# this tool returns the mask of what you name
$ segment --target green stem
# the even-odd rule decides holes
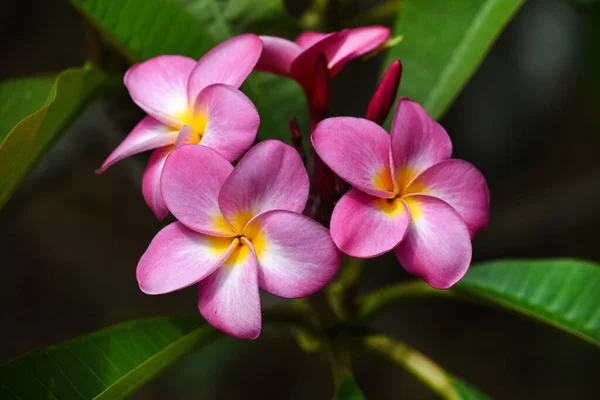
[[[356,284],[362,273],[365,260],[356,258],[348,257],[344,263],[343,267],[338,279],[329,286],[328,290],[332,306],[339,318],[345,319],[354,314],[356,289]]]

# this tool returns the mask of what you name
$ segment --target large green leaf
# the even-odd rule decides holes
[[[439,118],[450,105],[479,65],[497,36],[525,0],[404,0],[403,9],[393,30],[395,35],[404,34],[403,41],[389,51],[386,66],[393,59],[398,58],[402,60],[404,69],[401,93],[424,105],[434,118]]]
[[[484,263],[470,269],[469,273],[455,286],[454,290],[469,296],[474,296],[554,326],[575,335],[596,345],[600,345],[600,266],[590,262],[568,259],[557,259],[553,260],[502,260]]]
[[[449,376],[450,380],[457,394],[457,400],[488,400],[491,398],[484,394],[474,387],[467,384],[463,381],[455,377]]]
[[[107,77],[89,63],[83,67],[66,70],[55,77],[12,80],[0,83],[0,207],[2,207],[46,150],[58,137],[84,106],[88,103],[95,93],[107,83]]]
[[[333,397],[333,400],[365,400],[364,396],[351,375],[346,375],[342,380]]]
[[[199,317],[171,317],[146,319],[127,322],[89,335],[74,339],[50,348],[35,351],[0,367],[0,399],[110,399],[123,398],[156,376],[183,355],[220,337],[220,333],[208,325]]]
[[[263,6],[255,1],[214,0],[70,0],[85,16],[112,44],[132,62],[142,61],[152,57],[164,54],[179,54],[198,59],[217,43],[244,31],[245,26],[236,22],[245,15],[247,20],[254,21],[261,16],[273,14],[284,11],[283,7],[273,0],[267,2],[269,8],[258,10]],[[289,116],[299,116],[303,121],[307,118],[302,90],[295,83],[280,77],[268,76],[251,76],[242,88],[258,108],[261,119],[260,138],[277,138],[287,141]]]

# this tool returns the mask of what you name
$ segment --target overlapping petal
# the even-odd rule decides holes
[[[235,249],[238,244],[238,239],[224,238],[215,238],[192,231],[179,222],[175,222],[162,229],[155,237],[139,261],[136,273],[140,289],[146,294],[161,294],[171,292],[191,285],[198,282],[210,274],[224,262]]]
[[[190,104],[194,104],[197,96],[206,86],[217,83],[223,83],[238,88],[248,76],[258,61],[262,50],[262,42],[255,34],[242,34],[234,37],[221,43],[213,48],[200,59],[191,73],[187,88],[187,97]]]
[[[242,158],[234,170],[224,183],[219,194],[219,205],[224,216],[232,225],[237,233],[241,233],[247,222],[254,216],[267,211],[276,209],[303,212],[308,196],[309,184],[307,172],[298,153],[294,148],[279,141],[267,140],[256,145]]]
[[[250,240],[254,248],[259,264],[258,272],[260,288],[281,297],[294,298],[306,296],[321,289],[333,280],[339,269],[341,262],[341,255],[332,240],[327,229],[315,221],[300,214],[288,211],[276,210],[263,213],[254,218],[244,229],[244,236]]]
[[[255,139],[260,122],[258,111],[251,101],[239,90],[231,86],[223,84],[216,84],[208,86],[201,91],[194,106],[194,115],[206,115],[207,125],[199,144],[212,148],[230,161],[234,161],[244,154],[251,146]]]
[[[292,62],[300,53],[301,49],[296,43],[282,38],[270,36],[259,36],[263,43],[263,50],[259,59],[256,65],[256,69],[260,71],[270,72],[276,74],[284,76],[289,76]]]
[[[304,89],[307,93],[311,93],[314,83],[314,79],[316,71],[317,60],[323,53],[328,61],[334,56],[335,52],[342,44],[345,38],[346,31],[340,32],[326,34],[322,39],[302,51],[293,61],[290,67],[290,74]]]
[[[221,267],[199,283],[199,294],[198,307],[204,318],[214,327],[232,336],[243,339],[255,339],[261,332],[261,315],[256,257],[247,243],[241,243],[229,257]]]
[[[444,128],[434,121],[420,105],[406,98],[401,98],[398,103],[391,130],[391,140],[392,160],[396,179],[401,191],[421,172],[440,161],[450,158],[452,150],[452,145],[449,137]]]
[[[331,235],[338,248],[350,256],[362,258],[371,258],[382,254],[391,250],[401,242],[405,235],[410,222],[410,213],[404,202],[400,199],[384,199],[371,196],[356,189],[352,189],[344,195],[336,205],[331,218]]]
[[[156,217],[160,220],[164,219],[168,215],[169,211],[164,201],[160,186],[160,181],[164,165],[167,158],[173,150],[173,146],[166,146],[157,149],[153,152],[149,160],[142,179],[142,194],[147,204],[154,213]]]
[[[339,72],[347,62],[354,58],[358,57],[374,50],[386,42],[390,34],[390,29],[383,26],[366,26],[347,30],[343,41],[337,49],[332,54],[328,54],[328,65],[331,71],[332,77]]]
[[[458,213],[450,205],[439,199],[425,195],[410,195],[403,198],[410,209],[412,220],[405,238],[395,249],[395,253],[402,266],[410,273],[421,277],[434,288],[443,289],[450,287],[463,277],[470,265],[472,252],[470,237],[467,227]]]
[[[124,82],[134,102],[151,116],[166,124],[179,128],[183,124],[182,117],[188,110],[187,90],[188,80],[196,65],[194,60],[185,56],[165,55],[152,58],[142,63],[132,66],[125,75]]]
[[[327,119],[318,124],[311,138],[314,147],[319,156],[336,174],[349,183],[362,191],[378,197],[389,198],[394,196],[394,187],[390,169],[390,139],[388,134],[378,125],[366,119],[347,117],[338,117]]]
[[[139,122],[125,139],[109,156],[102,165],[96,172],[101,173],[117,162],[132,155],[145,151],[172,144],[176,140],[178,133],[174,128],[166,125],[150,116],[147,116]]]
[[[310,47],[321,40],[330,34],[313,31],[305,31],[297,37],[295,42],[301,49],[305,49]]]
[[[460,215],[466,224],[471,237],[479,230],[487,225],[489,220],[489,191],[485,178],[472,164],[462,160],[453,159],[442,161],[434,165],[423,172],[406,188],[405,193],[424,193],[441,199],[453,207]]]

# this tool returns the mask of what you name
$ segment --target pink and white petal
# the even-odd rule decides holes
[[[258,260],[258,272],[260,288],[280,297],[291,298],[303,297],[319,291],[334,279],[341,265],[342,256],[332,240],[327,229],[315,221],[301,214],[289,211],[275,210],[257,215],[244,229],[244,235],[251,242]]]
[[[410,213],[403,201],[399,199],[388,200],[371,196],[356,189],[352,189],[344,195],[336,205],[331,218],[331,236],[339,249],[350,256],[361,258],[372,258],[387,252],[397,246],[404,238],[410,223]]]
[[[270,36],[259,36],[263,43],[263,49],[260,57],[256,65],[256,70],[268,72],[284,76],[290,76],[290,68],[293,61],[300,53],[301,49],[296,43],[282,38]]]
[[[159,220],[163,220],[167,216],[169,212],[162,195],[160,184],[161,177],[166,159],[170,155],[173,150],[173,146],[166,146],[157,149],[153,152],[149,160],[142,179],[142,194],[147,204]]]
[[[161,230],[154,238],[138,263],[136,274],[140,289],[145,293],[153,295],[167,293],[195,284],[209,275],[217,268],[223,264],[239,243],[239,239],[225,238],[215,238],[192,231],[179,222],[174,222]]]
[[[331,34],[312,31],[305,31],[299,35],[296,39],[295,43],[302,49],[306,49],[312,46],[326,37]]]
[[[190,76],[187,89],[189,104],[194,104],[195,100],[202,89],[211,84],[220,83],[228,84],[237,88],[243,83],[255,66],[260,57],[263,45],[259,37],[253,34],[243,34],[234,37],[219,44],[204,55],[197,63]]]
[[[192,71],[196,65],[196,61],[188,57],[173,55],[165,55],[152,58],[142,63],[132,66],[125,75],[124,82],[134,102],[151,116],[166,124],[179,128],[181,124],[181,116],[185,114],[189,108],[187,97],[187,90],[188,80]]]
[[[405,190],[405,194],[412,193],[423,193],[439,198],[453,207],[460,214],[470,232],[472,238],[477,231],[487,226],[489,219],[489,207],[490,201],[489,190],[484,176],[471,164],[462,160],[452,159],[439,162],[421,173]]]
[[[395,248],[395,253],[398,259],[407,272],[421,277],[431,286],[438,289],[445,289],[450,287],[460,280],[467,271],[471,261],[472,251],[470,238],[468,230],[460,215],[448,204],[437,198],[425,195],[410,195],[403,197],[411,212],[412,220],[405,239]]]
[[[195,103],[194,113],[206,115],[207,123],[204,133],[201,139],[200,144],[213,149],[217,151],[229,161],[233,162],[243,155],[253,144],[260,124],[259,114],[251,100],[239,90],[231,86],[223,84],[215,84],[208,86],[201,91]]]
[[[237,233],[241,232],[248,221],[257,214],[272,210],[287,210],[297,212],[302,212],[306,204],[309,190],[309,182],[306,170],[298,153],[293,147],[276,140],[266,140],[252,147],[240,161],[222,186],[218,200],[221,211]]]
[[[327,118],[318,124],[311,137],[312,143],[319,156],[336,174],[349,183],[362,191],[377,197],[390,198],[394,196],[394,187],[390,167],[390,138],[383,128],[371,121],[362,118],[346,117]]]
[[[178,135],[177,130],[149,116],[147,116],[138,123],[125,139],[109,156],[98,170],[95,173],[101,173],[117,162],[125,158],[141,152],[172,144],[174,143]]]
[[[199,283],[199,297],[198,306],[201,314],[211,325],[231,336],[242,339],[254,339],[259,336],[261,329],[261,315],[256,257],[247,244],[240,244],[224,264],[209,276]]]
[[[181,129],[178,134],[174,144],[174,149],[177,149],[185,145],[192,144],[196,135],[197,135],[191,126],[185,123]]]
[[[367,26],[348,30],[343,43],[336,49],[335,53],[328,57],[329,64],[328,65],[332,76],[338,73],[348,61],[361,56],[376,49],[387,41],[390,35],[390,29],[383,26]]]
[[[441,161],[450,158],[452,150],[452,144],[449,137],[444,128],[431,118],[423,107],[411,100],[404,97],[399,100],[392,124],[391,135],[392,160],[396,178],[401,190],[405,188],[420,172]]]
[[[175,217],[189,228],[198,232],[213,236],[236,236],[226,222],[221,213],[218,204],[218,194],[223,184],[232,171],[234,167],[217,152],[207,147],[199,145],[186,145],[174,151],[168,159],[164,167],[161,180],[161,187],[164,200],[168,208]]]

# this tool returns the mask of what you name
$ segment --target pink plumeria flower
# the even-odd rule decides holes
[[[472,252],[471,237],[489,222],[489,193],[485,179],[477,169],[465,161],[450,158],[452,149],[451,141],[445,130],[418,104],[403,97],[399,102],[389,135],[378,125],[366,119],[346,117],[325,119],[317,126],[312,137],[313,145],[321,159],[335,172],[354,187],[336,204],[331,220],[332,239],[343,252],[355,257],[368,258],[377,256],[393,249],[399,261],[408,272],[423,277],[433,288],[448,288],[462,278],[470,264]]]
[[[159,219],[166,217],[168,212],[161,193],[159,183],[165,160],[175,147],[185,144],[199,144],[214,149],[230,161],[234,161],[250,148],[256,136],[259,124],[259,116],[252,102],[238,89],[253,69],[262,52],[262,43],[256,35],[244,34],[228,40],[213,48],[198,61],[182,56],[168,55],[156,57],[131,67],[125,75],[124,82],[134,102],[148,113],[118,147],[112,153],[97,172],[102,172],[119,160],[147,150],[156,149],[150,159],[143,178],[143,195],[148,205]]]
[[[315,75],[317,60],[320,54],[324,54],[327,60],[327,65],[331,78],[338,73],[348,61],[374,50],[386,42],[390,35],[389,28],[381,26],[368,26],[331,33],[323,33],[308,31],[303,33],[293,42],[282,38],[269,36],[260,36],[264,45],[263,52],[256,66],[258,70],[269,72],[284,76],[290,77],[298,81],[307,93],[311,93]]]
[[[184,146],[176,150],[166,161],[162,178],[162,192],[168,208],[179,221],[168,225],[156,235],[138,264],[137,277],[141,290],[148,294],[162,294],[199,283],[199,310],[206,320],[215,327],[236,338],[253,339],[259,335],[261,328],[261,316],[259,288],[281,297],[290,298],[304,297],[319,290],[332,281],[341,264],[341,254],[333,242],[327,229],[313,220],[301,214],[306,204],[309,188],[308,176],[298,153],[290,146],[274,140],[269,140],[256,145],[243,157],[235,168],[215,151],[203,146]]]

